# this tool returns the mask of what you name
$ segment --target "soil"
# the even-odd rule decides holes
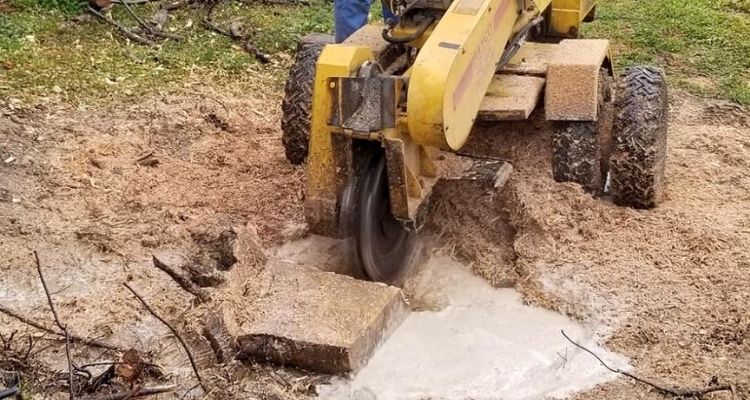
[[[52,321],[30,251],[37,249],[60,316],[76,334],[105,339],[120,346],[137,348],[162,366],[168,380],[180,382],[179,396],[196,383],[184,353],[163,325],[150,316],[121,284],[128,281],[187,338],[205,378],[215,389],[208,397],[275,399],[309,397],[318,377],[299,371],[236,363],[218,366],[207,342],[200,336],[199,319],[208,306],[199,304],[153,264],[150,255],[166,253],[180,259],[200,260],[218,253],[215,265],[229,268],[216,293],[241,291],[259,275],[264,256],[240,254],[233,266],[226,267],[222,240],[228,229],[258,231],[252,249],[270,249],[305,234],[303,207],[304,169],[287,163],[280,137],[280,89],[260,86],[251,88],[187,86],[178,93],[158,94],[129,103],[114,102],[83,108],[51,100],[33,108],[0,102],[0,304],[51,327]],[[750,186],[750,133],[747,110],[677,92],[671,99],[666,201],[654,210],[641,211],[618,207],[604,198],[594,198],[573,184],[560,184],[552,180],[550,127],[537,116],[533,123],[479,126],[467,150],[510,159],[516,171],[486,215],[463,211],[459,201],[437,212],[433,227],[443,246],[497,286],[516,286],[525,300],[599,325],[602,344],[630,358],[635,373],[684,386],[704,386],[715,376],[720,383],[735,383],[738,398],[750,397]],[[578,395],[583,399],[664,398],[645,386],[623,378]],[[33,357],[53,371],[65,370],[64,346],[54,341],[52,348]],[[74,345],[74,360],[113,360],[114,354]],[[0,333],[40,333],[0,313]],[[39,392],[60,390],[60,385],[31,385]],[[187,397],[202,397],[198,389]]]

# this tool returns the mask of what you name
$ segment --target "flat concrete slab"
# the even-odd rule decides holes
[[[243,316],[236,310],[238,320],[248,321],[238,325],[232,335],[236,340],[239,358],[299,367],[319,372],[335,374],[354,371],[365,364],[379,344],[402,322],[408,313],[405,301],[400,289],[382,284],[358,280],[347,276],[279,263],[268,266],[271,276],[269,288],[254,304],[253,309]]]

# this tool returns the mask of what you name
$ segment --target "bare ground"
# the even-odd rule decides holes
[[[186,335],[217,398],[288,398],[308,395],[309,381],[305,374],[253,365],[217,367],[207,343],[198,334],[197,319],[204,309],[151,263],[151,253],[199,254],[228,227],[257,227],[260,246],[269,248],[302,234],[304,170],[288,165],[279,140],[279,92],[264,86],[243,90],[195,85],[178,93],[155,95],[135,103],[78,108],[52,101],[31,109],[3,104],[0,130],[0,304],[50,326],[52,322],[30,252],[37,248],[62,319],[77,333],[148,352],[183,389],[195,385],[187,360],[165,327],[149,316],[121,284],[127,280]],[[703,386],[713,377],[737,385],[739,399],[750,396],[750,178],[750,119],[746,111],[728,104],[704,100],[679,93],[672,98],[667,201],[653,212],[624,209],[588,195],[573,185],[557,184],[550,178],[548,125],[538,121],[531,130],[517,125],[479,127],[472,149],[512,159],[516,171],[501,200],[492,203],[494,218],[481,218],[449,207],[440,212],[467,223],[437,222],[446,246],[496,285],[516,285],[528,301],[598,324],[607,346],[630,357],[637,373],[688,386]],[[644,386],[622,379],[579,395],[583,398],[662,398]],[[258,267],[241,260],[228,275],[230,289],[242,288],[246,280],[252,280]],[[59,342],[35,357],[39,363],[59,371],[65,368],[63,348]],[[117,355],[75,346],[74,358],[81,360],[112,359]],[[0,313],[1,332],[39,333]],[[37,392],[60,390],[54,379],[34,385]],[[498,229],[475,229],[483,221]]]

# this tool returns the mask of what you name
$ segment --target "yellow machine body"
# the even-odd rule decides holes
[[[512,34],[512,30],[519,13],[519,2],[515,0],[456,0],[448,9],[422,48],[413,65],[410,77],[407,105],[407,110],[419,110],[407,114],[409,135],[420,145],[437,147],[447,150],[459,150],[467,140],[479,107],[494,73],[495,66]]]
[[[307,170],[306,213],[312,232],[329,236],[339,236],[337,203],[344,188],[354,174],[353,140],[379,141],[386,154],[392,214],[407,225],[416,227],[421,205],[435,183],[453,160],[447,152],[456,152],[466,143],[491,82],[498,72],[497,65],[512,39],[535,18],[546,15],[548,36],[576,36],[580,24],[594,7],[595,0],[455,0],[432,24],[407,44],[418,55],[397,74],[385,80],[388,90],[376,93],[396,100],[383,106],[382,113],[392,116],[391,122],[373,129],[353,129],[340,121],[345,108],[355,100],[348,98],[344,87],[357,77],[363,65],[377,62],[382,58],[383,40],[379,35],[362,35],[349,43],[326,45],[318,60],[313,90],[312,121]],[[583,106],[573,111],[585,117],[592,114],[590,107],[596,107],[596,83],[599,66],[607,58],[608,46],[600,43],[596,48],[597,55],[585,57],[586,68],[578,68],[575,56],[562,56],[563,72],[558,76],[581,77],[594,88],[586,92],[587,99],[577,99]],[[418,23],[404,19],[392,31],[394,35],[406,36],[417,31]],[[555,47],[537,54],[541,59],[554,59]],[[564,98],[551,96],[555,101],[566,102]],[[570,115],[568,119],[582,119],[577,115]],[[547,105],[566,110],[558,104]],[[365,28],[377,32],[383,28]],[[549,85],[563,88],[570,85]]]

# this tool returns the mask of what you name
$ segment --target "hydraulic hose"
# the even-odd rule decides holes
[[[419,24],[415,32],[407,36],[399,37],[393,37],[390,33],[391,27],[385,27],[382,33],[382,38],[386,41],[390,43],[399,44],[407,43],[412,41],[420,37],[432,24],[435,20],[435,16],[428,16]]]

